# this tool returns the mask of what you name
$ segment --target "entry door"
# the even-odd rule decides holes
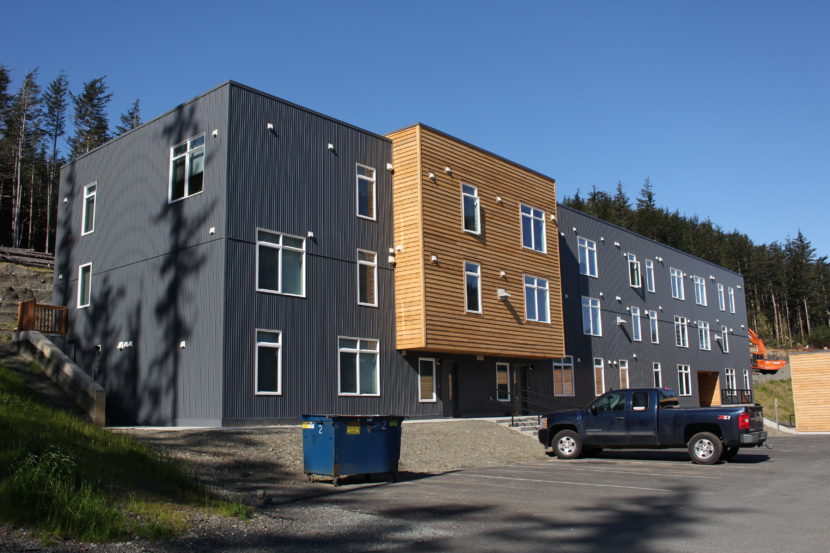
[[[529,413],[528,406],[527,395],[522,392],[528,389],[528,365],[515,365],[511,367],[512,388],[513,396],[519,400],[513,403],[522,415]]]
[[[456,418],[461,417],[460,400],[459,369],[458,362],[452,362],[449,378],[449,399],[451,400],[452,410],[452,416]]]
[[[626,416],[627,412],[626,397],[626,391],[622,390],[607,393],[595,401],[584,420],[588,444],[598,444],[611,446],[616,445],[625,445],[627,441],[626,428]]]

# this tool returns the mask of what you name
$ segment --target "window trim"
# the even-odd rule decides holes
[[[527,321],[545,324],[550,324],[550,283],[548,279],[531,275],[523,274],[523,287],[525,306],[525,320]],[[537,311],[537,319],[530,319],[528,316],[527,290],[530,286],[534,291],[534,298]],[[538,316],[538,290],[544,290],[546,298],[545,299],[545,319],[541,320]],[[527,284],[527,278],[535,279],[533,284]],[[544,288],[539,285],[539,281],[544,281]]]
[[[511,369],[510,363],[506,362],[496,362],[496,397],[497,401],[506,402],[511,401],[512,397]],[[507,384],[507,394],[506,398],[503,398],[499,395],[498,382],[499,367],[505,367],[506,378]]]
[[[642,342],[642,337],[640,308],[637,306],[631,306],[630,309],[632,325],[632,341],[637,342]]]
[[[642,288],[642,278],[640,262],[637,259],[636,255],[631,253],[627,253],[626,256],[628,267],[629,285],[633,288]],[[634,277],[636,274],[636,284],[633,277]]]
[[[337,335],[337,388],[339,397],[381,397],[380,361],[381,345],[379,339],[373,338],[365,338]],[[365,393],[360,393],[360,353],[376,353],[376,382],[378,392],[373,394]],[[357,353],[356,368],[356,380],[358,392],[353,393],[349,392],[345,393],[341,391],[341,352]],[[365,340],[377,341],[377,350],[360,349],[360,343]],[[356,340],[358,344],[357,349],[340,347],[340,340]]]
[[[737,396],[737,374],[735,368],[724,368],[725,390],[728,396]]]
[[[703,306],[708,306],[708,301],[706,289],[706,281],[704,277],[699,276],[695,275],[693,279],[695,290],[695,304]]]
[[[717,286],[718,291],[719,311],[726,311],[725,288],[723,283],[718,283]]]
[[[606,386],[605,382],[604,367],[604,362],[603,358],[597,357],[593,357],[593,379],[594,385],[595,397],[598,397],[605,393]],[[601,380],[601,387],[602,389],[598,391],[596,386],[597,382],[597,370],[601,371],[600,372]]]
[[[729,312],[733,314],[736,313],[736,306],[734,288],[732,287],[728,287],[727,290],[728,303],[729,307]]]
[[[627,359],[620,359],[617,361],[620,380],[620,385],[621,389],[626,389],[630,388],[630,377],[629,364]],[[625,386],[622,381],[623,369],[625,372]]]
[[[711,345],[710,326],[708,321],[697,321],[698,328],[699,346],[701,350],[707,351],[711,351]]]
[[[662,388],[662,370],[660,362],[652,362],[652,381],[655,388]]]
[[[649,318],[649,322],[650,340],[652,344],[659,344],[659,319],[658,314],[656,310],[649,310],[648,313]]]
[[[687,364],[677,364],[678,378],[678,395],[684,397],[692,396],[693,394],[692,388],[691,367]],[[682,375],[688,375],[688,389],[686,389],[686,383]]]
[[[81,309],[90,307],[92,294],[92,263],[90,262],[78,266],[78,276],[76,309]],[[81,303],[82,294],[81,294],[83,278],[83,270],[88,267],[89,268],[88,277],[88,295],[86,303]]]
[[[254,335],[254,392],[255,396],[282,396],[282,390],[282,331],[278,330],[274,330],[255,328]],[[264,347],[278,350],[277,363],[277,391],[259,391],[258,379],[259,373],[258,367],[259,355],[259,347]],[[278,336],[278,342],[259,342],[256,335],[260,332],[276,333]]]
[[[751,390],[751,380],[750,371],[744,368],[743,373],[743,381],[744,389],[747,390]]]
[[[573,356],[565,356],[561,361],[553,360],[552,363],[553,389],[553,397],[576,397],[575,388]],[[557,368],[563,371],[562,384],[562,388],[561,393],[557,393],[556,386],[556,374]],[[564,393],[564,374],[565,370],[570,372],[571,393]]]
[[[436,358],[432,357],[418,357],[418,371],[417,375],[418,379],[418,403],[437,403],[437,367]],[[421,399],[421,361],[427,361],[431,362],[432,370],[432,399]]]
[[[670,270],[672,298],[677,299],[681,301],[685,301],[685,290],[684,273],[680,270],[670,266]],[[677,290],[675,288],[675,283],[678,283]]]
[[[728,326],[722,325],[721,328],[721,346],[724,354],[730,353],[729,352]]]
[[[85,185],[83,191],[82,216],[81,223],[81,236],[85,236],[93,233],[95,229],[95,220],[97,208],[97,180]],[[92,228],[88,231],[85,230],[86,225],[85,224],[88,215],[87,206],[87,200],[91,197],[92,199],[92,215],[91,219],[92,223]],[[90,187],[96,187],[91,193],[88,191]]]
[[[522,248],[544,254],[547,254],[546,239],[546,230],[545,211],[520,202],[520,208],[519,212],[520,216],[520,242]],[[535,219],[541,221],[542,226],[541,239],[542,242],[541,249],[537,249],[534,243],[532,247],[524,245],[524,220],[526,216],[530,220],[531,228],[531,240],[535,242],[532,223]],[[530,214],[523,213],[522,208],[525,207],[531,210]],[[541,217],[537,218],[534,213],[535,210],[541,212]]]
[[[170,147],[169,169],[168,182],[168,204],[172,204],[200,194],[205,191],[204,180],[207,159],[206,152],[206,133],[203,132],[179,142]],[[203,182],[202,189],[194,193],[189,193],[190,186],[190,153],[200,148],[204,151]],[[173,177],[173,164],[174,160],[180,157],[185,157],[185,192],[183,196],[179,198],[173,199],[172,195]],[[192,150],[189,143],[201,137],[205,138],[202,145]],[[183,144],[187,144],[187,148],[183,154],[176,156],[174,154],[175,149]]]
[[[598,261],[597,246],[596,242],[590,239],[580,236],[578,239],[578,247],[579,271],[581,275],[598,278]],[[583,252],[585,252],[586,268],[587,273],[582,271],[582,264]],[[593,261],[593,275],[591,272],[591,258]]]
[[[583,329],[583,335],[602,337],[602,327],[601,304],[599,299],[588,296],[582,296],[581,307],[582,307]],[[591,314],[591,332],[585,332],[585,312],[586,306],[584,301],[588,300],[588,309]],[[594,321],[593,314],[595,308],[596,310],[596,321]],[[596,322],[596,332],[594,332],[594,322]],[[596,307],[593,306],[594,302],[596,302]]]
[[[688,318],[678,315],[674,315],[675,339],[675,343],[676,347],[689,348],[688,331]],[[678,326],[682,332],[678,336]]]
[[[306,257],[307,253],[306,244],[306,238],[282,232],[260,227],[256,227],[255,232],[255,246],[256,250],[255,255],[255,292],[257,292],[294,297],[306,298],[307,289],[306,284]],[[302,272],[301,276],[302,288],[302,294],[293,294],[282,291],[283,277],[282,272],[284,265],[282,261],[282,249],[286,248],[292,251],[301,251],[297,248],[292,246],[283,246],[283,237],[287,237],[302,240],[303,245],[302,250]],[[277,282],[278,290],[266,289],[260,287],[259,278],[259,267],[260,261],[259,250],[260,246],[263,246],[278,250],[279,260],[279,268],[277,278]],[[281,236],[278,245],[270,242],[264,242],[259,239],[259,233],[260,231]]]
[[[481,235],[480,199],[477,186],[461,182],[461,203],[462,225],[462,231],[476,235]],[[465,225],[466,224],[465,201],[466,197],[474,198],[475,202],[475,222],[476,229],[474,230],[467,229]],[[465,187],[469,187],[473,189],[473,193],[471,194],[465,192]]]
[[[373,167],[359,163],[355,163],[355,181],[356,185],[355,194],[355,213],[357,217],[368,220],[375,221],[377,220],[377,170]],[[372,203],[371,210],[372,216],[369,216],[360,214],[360,183],[361,179],[371,182],[372,186]],[[370,179],[364,175],[359,175],[357,168],[360,167],[373,171],[373,177]]]
[[[357,274],[356,287],[356,294],[357,304],[361,306],[378,307],[379,303],[378,290],[378,273],[377,252],[357,248],[356,264]],[[372,293],[374,298],[374,303],[362,302],[360,300],[360,292],[361,266],[366,266],[370,267],[373,273],[373,289]],[[360,259],[360,253],[369,254],[374,255],[374,262],[365,261]]]
[[[651,293],[655,293],[656,288],[654,268],[654,264],[653,260],[649,259],[645,259],[646,277],[646,285],[647,291]]]
[[[465,301],[464,305],[466,313],[481,314],[483,313],[482,297],[482,286],[481,263],[463,261],[464,279],[464,295]],[[467,281],[468,276],[473,276],[477,277],[477,298],[478,310],[469,310],[469,301]],[[477,270],[476,272],[467,271],[467,264],[475,265]]]

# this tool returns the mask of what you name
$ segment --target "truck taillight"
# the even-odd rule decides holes
[[[739,429],[744,430],[750,430],[750,416],[749,412],[744,412],[739,415],[738,420],[738,425]]]

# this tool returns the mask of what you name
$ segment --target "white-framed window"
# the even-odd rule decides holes
[[[680,269],[670,268],[671,281],[672,295],[673,298],[681,300],[685,300],[685,290],[684,286],[683,273]]]
[[[605,391],[604,370],[604,364],[602,358],[594,358],[593,361],[594,383],[595,387],[595,395],[598,396],[602,395]]]
[[[710,326],[709,322],[705,321],[699,321],[697,322],[699,341],[699,346],[701,350],[711,350],[710,333]]]
[[[378,307],[377,277],[377,256],[376,252],[364,250],[357,250],[357,276],[358,288],[357,292],[358,304],[361,305]]]
[[[723,353],[729,353],[729,348],[728,327],[726,326],[721,326],[721,341]]]
[[[509,401],[511,397],[510,372],[510,367],[508,363],[496,363],[496,375],[497,397],[497,401]]]
[[[628,265],[629,283],[631,287],[640,288],[642,284],[641,278],[640,267],[640,263],[634,254],[627,254]]]
[[[171,203],[194,195],[202,192],[204,188],[205,142],[205,135],[201,134],[180,143],[171,148],[170,169],[170,182],[167,200]]]
[[[356,216],[372,220],[376,220],[376,172],[374,168],[360,164],[356,164]]]
[[[693,276],[695,291],[695,300],[696,304],[704,306],[708,304],[707,300],[706,291],[706,282],[704,277],[698,276]]]
[[[732,287],[728,287],[728,292],[729,312],[731,313],[736,313],[735,294],[734,290]]]
[[[645,259],[646,277],[646,283],[648,292],[655,293],[655,283],[654,262],[650,259]]]
[[[464,262],[465,280],[465,304],[467,312],[482,313],[481,290],[481,273],[479,264],[470,262]]]
[[[339,395],[345,396],[352,395],[379,396],[379,341],[375,339],[356,338],[340,336],[338,340],[338,383]]]
[[[545,253],[546,251],[545,222],[544,211],[520,203],[522,242],[522,247]]]
[[[648,310],[649,321],[650,339],[651,343],[655,344],[659,344],[659,324],[658,315],[657,311],[653,310]]]
[[[596,242],[583,237],[579,237],[578,240],[579,258],[580,274],[598,278],[597,251]]]
[[[524,278],[526,319],[530,321],[544,322],[545,323],[549,322],[548,280],[541,278],[526,275]]]
[[[585,335],[602,336],[602,330],[600,310],[600,299],[582,296],[582,309],[583,331]]]
[[[97,186],[97,181],[84,186],[84,194],[82,212],[82,229],[81,236],[92,233],[94,231],[96,208]]]
[[[620,381],[620,387],[623,389],[629,388],[629,369],[628,360],[622,359],[618,361]]]
[[[91,302],[91,263],[87,263],[79,266],[78,273],[77,304],[77,308],[82,308],[89,307]]]
[[[640,308],[633,305],[630,309],[631,313],[632,329],[632,341],[642,341],[641,327],[640,314]]]
[[[743,370],[743,386],[744,390],[750,390],[751,388],[751,380],[750,371],[748,370]]]
[[[688,319],[681,316],[674,316],[674,321],[676,345],[678,347],[688,348]]]
[[[727,395],[733,396],[737,395],[737,387],[736,374],[735,369],[729,368],[725,368],[725,375],[726,387]]]
[[[678,374],[678,390],[680,396],[691,396],[692,394],[691,370],[689,365],[681,364],[677,364]]]
[[[661,362],[653,362],[652,365],[653,384],[655,388],[662,388]]]
[[[281,395],[281,331],[256,329],[255,334],[255,349],[256,353],[255,364],[255,395]]]
[[[419,358],[418,373],[419,385],[419,402],[424,403],[429,403],[436,402],[436,360],[433,358]]]
[[[573,364],[573,356],[567,356],[567,357],[553,360],[553,386],[554,396],[566,396],[570,397],[575,396]]]
[[[462,204],[463,230],[475,234],[480,234],[480,204],[477,189],[475,186],[462,183]]]
[[[725,294],[724,285],[721,283],[717,283],[719,309],[722,311],[726,311]]]
[[[257,274],[256,291],[304,297],[305,293],[305,239],[298,237],[257,228],[257,249],[256,266]]]

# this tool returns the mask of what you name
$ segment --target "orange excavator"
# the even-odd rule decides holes
[[[764,343],[755,331],[748,329],[748,335],[750,342],[750,350],[752,362],[752,369],[764,374],[771,374],[775,373],[786,365],[786,360],[776,360],[766,359],[766,349]]]

